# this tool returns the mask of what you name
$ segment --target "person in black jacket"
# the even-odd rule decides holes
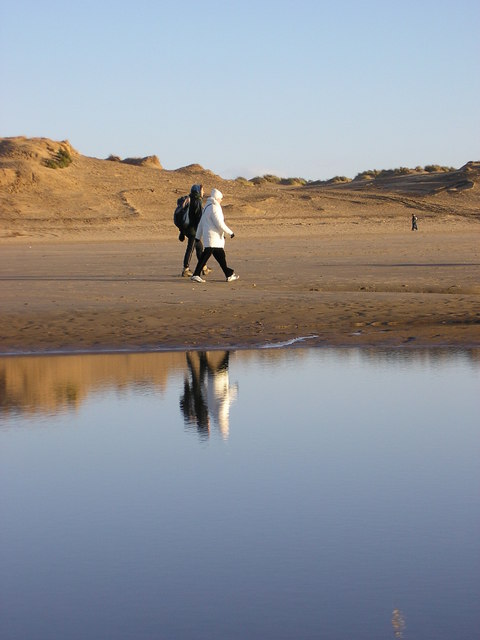
[[[190,196],[189,215],[189,223],[182,234],[187,238],[187,245],[184,257],[182,275],[184,277],[191,277],[192,273],[189,267],[194,248],[195,248],[197,259],[199,259],[203,251],[203,245],[202,241],[196,239],[196,231],[201,218],[203,205],[202,200],[204,194],[202,185],[198,184],[194,184],[191,188]]]

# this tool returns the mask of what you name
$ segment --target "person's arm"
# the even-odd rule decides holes
[[[196,198],[191,201],[190,212],[190,224],[196,228],[200,221],[202,213],[202,201],[198,198]]]
[[[233,232],[226,224],[224,220],[223,210],[219,204],[215,209],[214,213],[215,217],[215,221],[217,228],[225,234],[232,236]]]
[[[203,216],[202,216],[198,225],[196,232],[196,238],[197,240],[201,240],[203,235]]]

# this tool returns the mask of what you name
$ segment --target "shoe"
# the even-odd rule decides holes
[[[239,279],[239,276],[234,273],[233,274],[229,276],[226,280],[227,282],[231,282]]]
[[[183,269],[182,273],[182,277],[191,277],[193,274],[188,267],[187,267]]]
[[[197,275],[193,275],[191,278],[192,281],[200,283],[205,283],[206,281],[204,279]]]
[[[202,270],[202,275],[207,275],[212,272],[212,269],[207,266],[204,266]]]

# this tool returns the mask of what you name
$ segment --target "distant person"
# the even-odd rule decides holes
[[[233,239],[234,233],[225,223],[221,203],[223,195],[220,191],[214,188],[211,193],[211,195],[208,199],[197,229],[196,238],[203,241],[204,249],[193,274],[190,280],[201,283],[205,282],[201,275],[212,253],[219,264],[223,271],[228,282],[236,280],[239,278],[232,269],[227,266],[225,251],[225,233]]]
[[[417,216],[414,214],[412,214],[412,225],[411,230],[414,231],[418,230],[417,223]]]
[[[191,188],[189,210],[188,214],[189,222],[188,226],[184,229],[180,235],[180,240],[182,235],[187,238],[187,245],[184,257],[182,275],[184,277],[190,277],[193,275],[189,267],[194,248],[196,251],[197,260],[199,260],[203,252],[203,246],[202,241],[196,239],[196,233],[202,214],[202,201],[204,193],[202,184],[194,184]],[[210,271],[207,266],[205,273]]]

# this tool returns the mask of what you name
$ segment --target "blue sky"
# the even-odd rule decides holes
[[[281,176],[324,180],[339,174],[353,177],[362,170],[436,164],[459,167],[469,160],[480,160],[480,2],[476,0],[349,1],[297,0],[216,1],[102,0],[75,2],[44,0],[0,0],[0,136],[22,135],[66,139],[82,154],[103,159],[112,153],[123,157],[156,154],[167,170],[195,162],[227,178],[271,173]]]

